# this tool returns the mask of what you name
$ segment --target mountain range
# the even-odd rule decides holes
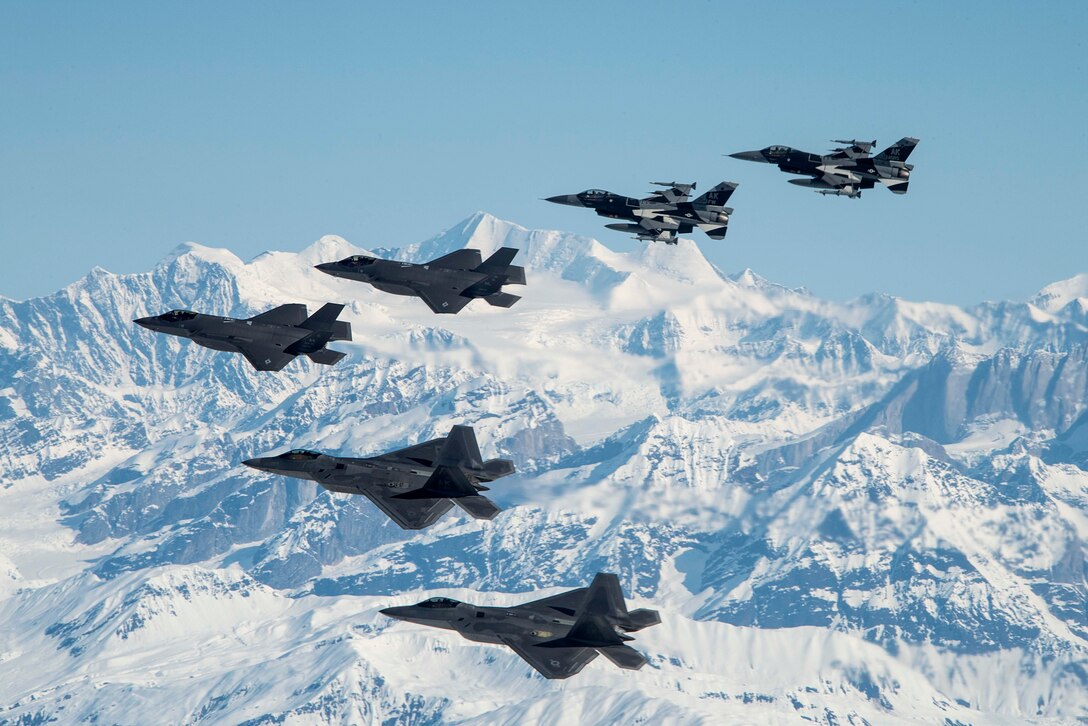
[[[1088,273],[1052,284],[1027,301],[954,306],[874,294],[843,303],[772,283],[749,270],[727,276],[689,240],[618,253],[587,237],[524,228],[479,212],[431,240],[378,254],[418,263],[463,248],[517,247],[528,278],[521,302],[508,310],[473,302],[458,316],[435,316],[417,299],[396,297],[315,271],[312,265],[367,251],[327,236],[300,252],[268,252],[246,263],[228,251],[185,243],[149,272],[122,276],[99,269],[50,296],[0,305],[0,723],[189,723],[822,723],[1070,723],[1088,717]],[[663,624],[639,633],[634,645],[650,659],[644,670],[626,673],[599,659],[570,681],[545,681],[511,652],[380,616],[377,610],[442,594],[481,604],[515,603],[587,584],[598,570],[617,573],[633,606],[660,609]],[[474,425],[485,455],[512,458],[519,470],[487,493],[505,511],[488,523],[455,512],[421,533],[400,530],[366,501],[240,466],[241,460],[302,447],[351,456],[372,455],[445,434],[453,424]],[[350,354],[332,369],[298,359],[279,374],[256,373],[243,359],[147,332],[130,321],[177,307],[242,318],[289,301],[317,305],[344,301],[355,341],[331,345]]]

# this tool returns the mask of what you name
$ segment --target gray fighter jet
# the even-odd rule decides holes
[[[387,260],[361,255],[352,256],[336,262],[317,264],[316,268],[330,275],[369,283],[378,289],[392,294],[419,297],[437,314],[456,314],[474,298],[482,298],[491,305],[508,308],[518,301],[521,297],[501,291],[504,284],[526,285],[524,268],[510,264],[517,253],[517,249],[503,247],[486,260],[482,260],[480,251],[475,249],[462,249],[423,264]]]
[[[869,189],[880,183],[896,194],[905,194],[908,190],[910,174],[914,166],[905,162],[920,140],[910,137],[905,137],[875,156],[870,155],[877,141],[833,140],[846,146],[834,149],[827,155],[813,154],[786,146],[772,146],[756,151],[739,152],[729,155],[733,158],[777,165],[781,171],[792,174],[805,175],[808,179],[790,179],[791,184],[812,188],[822,195],[839,195],[859,199],[862,190]]]
[[[403,529],[422,529],[434,523],[456,503],[474,518],[491,520],[500,510],[493,502],[479,493],[489,489],[479,484],[510,475],[515,471],[513,462],[503,459],[482,460],[473,428],[468,426],[454,426],[447,437],[434,439],[411,447],[368,458],[342,458],[306,450],[293,450],[279,456],[249,459],[243,462],[246,466],[277,474],[315,481],[326,489],[333,492],[364,495]]]
[[[563,679],[575,675],[600,653],[620,668],[638,670],[647,662],[645,657],[626,643],[634,639],[624,634],[661,623],[659,612],[640,608],[629,613],[616,574],[598,573],[589,587],[577,589],[521,605],[508,607],[481,607],[444,597],[432,598],[412,606],[392,607],[379,611],[386,616],[419,624],[453,630],[472,641],[506,645],[547,679]]]
[[[350,323],[336,320],[344,305],[328,303],[312,316],[308,316],[306,305],[300,304],[286,304],[248,319],[240,319],[202,314],[187,310],[175,310],[159,315],[135,319],[135,323],[152,331],[186,338],[199,345],[216,350],[241,353],[255,369],[263,371],[279,371],[298,355],[305,355],[317,364],[334,365],[347,354],[325,348],[327,342],[352,339]]]
[[[606,228],[633,233],[635,238],[641,241],[662,241],[668,244],[677,244],[677,234],[687,234],[697,227],[702,230],[712,239],[720,240],[725,237],[733,208],[724,206],[738,185],[731,182],[723,182],[697,198],[689,201],[690,193],[697,188],[695,183],[687,184],[672,182],[650,182],[665,188],[641,200],[599,189],[592,189],[576,194],[548,197],[545,201],[572,206],[592,208],[600,216],[628,221],[621,223],[605,224]]]

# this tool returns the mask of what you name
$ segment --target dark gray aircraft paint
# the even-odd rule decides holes
[[[136,319],[135,323],[152,331],[186,338],[199,345],[216,350],[241,353],[258,371],[279,371],[298,355],[305,355],[318,364],[333,365],[347,355],[324,347],[329,341],[352,340],[350,323],[336,320],[344,305],[328,303],[312,316],[308,316],[306,305],[300,304],[286,304],[248,319],[240,319],[202,314],[186,310],[175,310],[159,315]]]
[[[910,137],[905,137],[873,158],[870,154],[877,141],[834,140],[847,146],[835,149],[828,155],[813,154],[786,146],[770,146],[761,150],[734,153],[728,156],[743,160],[774,164],[783,172],[808,176],[808,179],[790,179],[791,184],[812,188],[820,193],[858,198],[863,190],[872,188],[879,182],[895,194],[905,194],[908,190],[910,174],[914,166],[905,162],[920,140]]]
[[[629,613],[616,574],[598,573],[589,587],[576,589],[550,597],[511,607],[482,607],[447,598],[432,598],[412,606],[386,608],[379,612],[389,617],[429,626],[453,630],[472,641],[506,645],[546,678],[561,679],[576,675],[600,653],[620,668],[638,670],[647,662],[645,657],[626,643],[634,639],[624,633],[638,631],[661,622],[658,611],[640,608]]]
[[[677,244],[677,234],[687,234],[697,227],[713,239],[719,240],[725,237],[733,209],[725,205],[738,185],[731,182],[722,182],[696,199],[689,201],[690,193],[696,188],[696,184],[682,184],[674,182],[650,182],[666,188],[640,200],[599,189],[588,190],[578,194],[554,196],[544,199],[550,202],[593,209],[600,216],[628,221],[624,223],[606,224],[609,229],[633,233],[636,239],[644,241],[662,241],[668,244]]]
[[[368,458],[342,458],[306,450],[293,450],[279,456],[249,459],[243,462],[246,466],[272,473],[315,481],[331,492],[365,495],[403,529],[421,529],[431,525],[450,509],[455,503],[476,519],[492,519],[500,510],[493,502],[479,493],[489,489],[480,484],[513,474],[515,470],[512,461],[503,459],[482,460],[473,428],[466,426],[454,426],[447,437],[434,439],[411,447]]]
[[[526,285],[524,268],[510,264],[517,253],[517,249],[503,247],[486,260],[482,260],[480,250],[462,249],[423,264],[387,260],[361,255],[352,256],[336,262],[317,264],[316,268],[330,275],[368,283],[382,291],[398,295],[419,297],[437,314],[456,314],[473,299],[481,298],[494,306],[509,308],[521,298],[502,291],[502,287],[509,284]]]

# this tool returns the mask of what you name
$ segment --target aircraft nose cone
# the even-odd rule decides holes
[[[560,195],[546,198],[544,200],[554,203],[575,206],[584,206],[584,205],[577,195]]]
[[[146,329],[154,329],[153,323],[154,321],[154,317],[145,317],[133,320],[134,323]]]
[[[328,262],[326,263],[321,263],[314,266],[317,269],[324,272],[330,272],[336,269],[337,263],[333,262]]]
[[[764,159],[760,151],[745,151],[727,155],[733,158],[749,161],[763,161]]]
[[[391,607],[379,610],[379,613],[387,617],[395,619],[402,620],[406,618],[408,614],[409,608],[405,607]]]
[[[263,471],[268,471],[270,470],[266,463],[265,458],[258,457],[244,460],[241,463],[246,466],[252,468]]]

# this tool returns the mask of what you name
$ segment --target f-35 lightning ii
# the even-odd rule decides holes
[[[298,355],[305,355],[317,364],[334,365],[347,354],[325,348],[327,342],[352,339],[350,322],[336,320],[345,305],[328,303],[310,317],[304,304],[286,304],[247,319],[240,319],[202,314],[187,310],[173,310],[164,314],[136,319],[134,323],[155,332],[186,338],[199,345],[216,350],[241,353],[255,369],[263,371],[279,371]]]
[[[905,162],[920,140],[910,137],[905,137],[875,156],[870,155],[877,141],[837,140],[832,142],[847,145],[833,150],[829,155],[813,154],[786,146],[770,146],[758,151],[740,152],[728,155],[733,158],[777,165],[781,171],[792,174],[805,175],[809,179],[790,179],[791,184],[812,188],[822,195],[839,195],[854,198],[860,197],[862,190],[869,189],[880,183],[896,194],[905,194],[908,190],[910,173],[914,166]]]
[[[578,194],[553,196],[545,199],[553,203],[591,208],[600,216],[628,221],[624,223],[605,224],[608,229],[634,233],[636,239],[643,241],[662,241],[668,244],[677,244],[677,234],[687,234],[697,227],[713,239],[719,240],[725,237],[732,208],[724,206],[738,185],[731,182],[722,182],[694,200],[689,200],[691,192],[696,189],[696,183],[686,184],[674,182],[650,182],[664,188],[641,200],[598,189],[591,189]]]
[[[500,510],[493,502],[479,493],[489,489],[479,484],[510,475],[515,471],[513,462],[503,459],[482,460],[473,428],[466,426],[454,426],[447,437],[438,438],[407,448],[368,458],[342,458],[306,450],[293,450],[279,456],[249,459],[243,462],[246,466],[277,474],[314,481],[333,492],[364,495],[403,529],[422,529],[434,523],[456,503],[474,518],[491,520]]]
[[[624,634],[661,623],[658,611],[640,608],[629,613],[616,574],[598,573],[588,588],[581,588],[513,607],[482,607],[443,597],[432,598],[413,606],[391,607],[379,611],[386,616],[419,624],[454,630],[471,641],[506,645],[547,679],[565,679],[578,673],[600,653],[620,668],[638,670],[647,662],[645,657],[626,643],[634,639]]]
[[[491,305],[508,308],[518,301],[521,297],[501,291],[502,287],[509,284],[526,285],[524,268],[510,264],[517,253],[517,249],[503,247],[486,260],[482,260],[480,251],[475,249],[462,249],[423,264],[387,260],[361,255],[355,255],[336,262],[317,264],[316,268],[330,275],[369,283],[378,289],[392,294],[419,297],[437,314],[456,314],[474,298],[482,298]]]

